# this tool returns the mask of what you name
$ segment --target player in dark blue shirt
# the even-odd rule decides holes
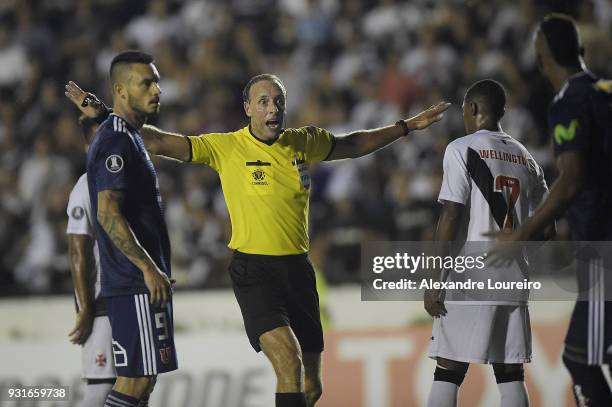
[[[96,225],[96,232],[99,237],[100,251],[105,254],[101,258],[103,272],[101,278],[102,296],[107,297],[150,292],[145,281],[147,274],[142,269],[157,269],[167,276],[170,276],[170,248],[156,172],[137,129],[119,115],[112,113],[100,126],[89,151],[87,162],[88,181],[94,214],[97,210],[99,221]],[[142,249],[146,252],[154,264],[146,264],[149,259],[142,257],[139,248],[118,239],[111,223],[107,229],[102,223],[101,215],[105,215],[109,208],[118,197],[124,201],[121,213]],[[164,304],[167,299],[162,286],[156,286],[157,292],[152,292],[152,301],[157,302],[157,296]]]
[[[612,142],[612,110],[610,106],[612,102],[611,86],[612,82],[600,79],[587,70],[577,72],[568,78],[554,98],[549,108],[548,118],[549,126],[552,131],[554,151],[558,160],[569,161],[570,165],[580,169],[580,190],[576,193],[567,210],[567,214],[572,240],[579,241],[612,241],[612,223],[610,215],[612,208],[612,181],[610,171],[612,167],[610,149],[608,144]]]
[[[97,213],[96,236],[99,246],[101,266],[101,295],[105,297],[113,335],[113,349],[118,378],[104,405],[128,407],[145,405],[157,374],[175,370],[177,366],[173,335],[170,270],[170,247],[156,172],[139,133],[148,116],[157,112],[160,105],[159,75],[151,56],[137,51],[126,51],[116,56],[110,65],[114,112],[102,122],[90,147],[87,160],[88,183],[93,213]]]
[[[612,82],[600,79],[587,70],[583,60],[584,52],[575,23],[570,17],[559,14],[551,14],[540,23],[535,38],[535,44],[538,67],[557,92],[549,108],[549,125],[552,135],[559,176],[552,185],[548,196],[532,217],[511,234],[498,236],[501,241],[525,241],[534,239],[546,226],[566,212],[573,241],[612,241],[612,150]],[[606,278],[604,271],[605,261],[598,255],[583,250],[576,254],[581,259],[577,268],[579,289],[589,295],[576,303],[566,338],[563,360],[573,379],[573,391],[578,406],[612,406],[612,394],[602,371],[602,365],[612,362],[612,302],[605,301]]]

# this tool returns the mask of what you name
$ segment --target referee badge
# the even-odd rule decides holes
[[[305,160],[300,159],[295,155],[292,163],[297,169],[301,184],[304,189],[309,190],[311,182],[310,177],[308,170],[308,166]]]
[[[250,161],[246,162],[246,167],[254,167],[254,170],[249,170],[252,178],[251,185],[258,185],[265,186],[270,185],[269,182],[270,176],[267,172],[271,167],[271,162],[263,162],[260,160],[255,161]]]
[[[122,157],[118,155],[114,154],[109,156],[106,160],[105,165],[107,170],[112,173],[116,173],[122,170],[124,165],[124,163]]]

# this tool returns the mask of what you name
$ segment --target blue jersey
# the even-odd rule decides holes
[[[140,134],[123,119],[112,113],[108,119],[101,124],[89,149],[87,157],[87,177],[93,214],[97,214],[98,201],[97,196],[99,192],[107,190],[121,190],[125,195],[123,214],[141,246],[146,250],[161,271],[170,276],[170,247],[167,229],[163,215],[162,203],[156,171],[145,148]],[[143,277],[142,271],[131,262],[112,242],[97,220],[96,215],[95,232],[99,247],[101,270],[101,295],[107,297],[148,292]]]
[[[612,206],[612,82],[599,79],[589,72],[582,72],[573,76],[568,80],[554,99],[549,109],[549,124],[552,131],[555,156],[571,151],[581,152],[586,166],[584,179],[581,191],[571,204],[567,215],[573,240],[593,241],[612,240],[612,223],[610,215]]]

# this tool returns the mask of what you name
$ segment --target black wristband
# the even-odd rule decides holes
[[[88,94],[84,99],[80,106],[84,107],[89,106],[92,102],[96,102],[101,104],[104,110],[103,114],[92,119],[98,124],[100,124],[112,113],[112,109],[110,109],[102,102],[97,99],[94,95]]]
[[[193,156],[192,145],[191,138],[190,140],[189,136],[185,136],[185,138],[188,144],[189,152],[189,157],[187,161],[184,162],[192,162]]]
[[[401,128],[403,132],[403,136],[405,136],[409,134],[410,130],[408,127],[408,126],[405,121],[406,120],[399,120],[394,124],[397,126],[401,127]]]

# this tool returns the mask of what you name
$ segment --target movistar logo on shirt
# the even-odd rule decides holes
[[[554,129],[554,136],[555,142],[559,145],[566,141],[570,141],[574,139],[576,134],[576,130],[578,127],[578,119],[574,119],[570,122],[569,126],[565,127],[560,124],[556,125]]]

